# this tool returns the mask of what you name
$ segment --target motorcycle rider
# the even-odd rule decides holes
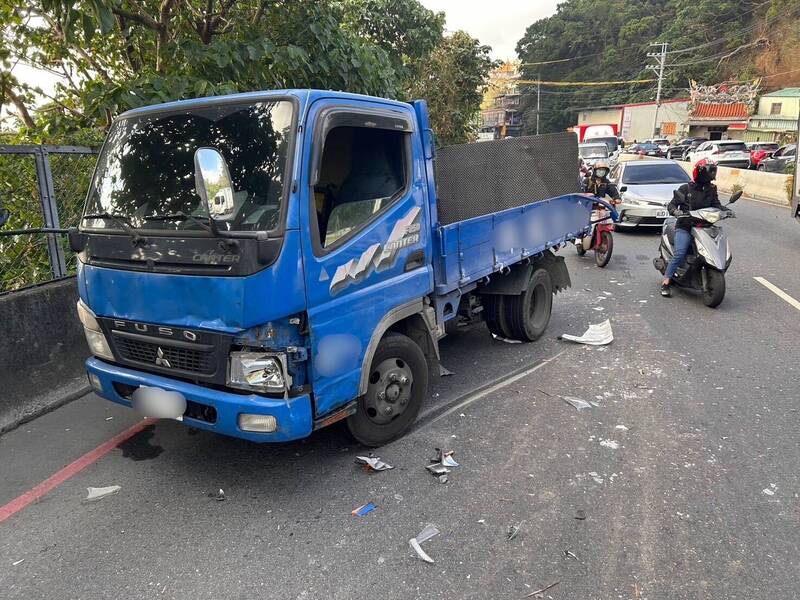
[[[692,244],[691,229],[697,220],[688,212],[705,208],[723,208],[719,200],[716,186],[712,183],[717,173],[717,165],[701,158],[694,166],[691,182],[681,185],[674,193],[673,198],[667,207],[670,214],[676,218],[674,252],[673,257],[667,267],[661,285],[661,295],[665,297],[671,297],[670,282],[676,271],[684,261]]]
[[[583,191],[594,195],[600,198],[607,196],[611,197],[614,204],[618,204],[621,201],[619,192],[616,186],[608,178],[610,170],[607,160],[600,159],[594,165],[589,174],[584,181],[582,185]]]

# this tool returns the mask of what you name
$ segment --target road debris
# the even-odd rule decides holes
[[[439,463],[432,464],[425,466],[432,474],[437,475],[442,475],[450,473],[450,469]]]
[[[456,373],[451,371],[446,368],[440,363],[439,366],[439,372],[441,377],[452,376]]]
[[[613,340],[613,333],[609,319],[601,323],[590,325],[583,335],[579,336],[575,336],[570,334],[562,334],[558,339],[589,345],[593,345],[598,346],[610,344]]]
[[[112,416],[110,416],[105,418],[105,421],[108,421],[113,420],[114,417]]]
[[[594,306],[596,307],[592,307],[592,310],[598,311],[602,311],[606,309],[605,308],[601,306]]]
[[[607,439],[600,439],[599,443],[600,443],[601,446],[607,447],[614,450],[619,449],[620,445],[618,441]]]
[[[516,524],[512,524],[508,526],[507,533],[507,541],[513,540],[520,532],[521,528],[525,521],[523,520]]]
[[[592,478],[594,482],[598,484],[602,484],[604,483],[604,479],[603,478],[599,476],[597,472],[589,472],[588,475]]]
[[[574,519],[582,521],[586,519],[586,515],[584,510],[580,509],[576,511],[576,516],[575,514]]]
[[[576,560],[577,562],[578,558],[577,555],[576,555],[568,549],[564,551],[564,555],[566,559],[572,558]]]
[[[394,467],[384,462],[379,458],[370,453],[368,456],[357,456],[355,463],[364,465],[365,470],[370,471],[383,471],[393,469]]]
[[[576,410],[580,411],[586,409],[591,409],[592,405],[588,402],[579,398],[570,396],[561,396],[562,399],[567,403],[573,406]]]
[[[24,558],[12,563],[12,566],[17,566],[26,560]]]
[[[497,340],[500,341],[511,344],[518,344],[522,343],[522,342],[518,340],[514,340],[502,337],[492,333],[492,337]]]
[[[88,494],[85,500],[90,501],[95,501],[104,498],[104,497],[118,493],[121,489],[121,486],[117,485],[110,486],[97,488],[93,487],[87,487],[87,492]]]
[[[431,463],[437,463],[442,465],[446,467],[456,467],[461,466],[453,459],[454,450],[447,449],[435,448],[435,450],[437,453],[437,458],[431,459]]]
[[[427,525],[416,537],[409,540],[409,544],[421,560],[433,564],[434,560],[421,548],[421,544],[440,533],[438,529],[433,525]]]
[[[617,424],[615,428],[616,430],[625,431],[629,431],[629,429],[627,426],[620,424],[618,426]]]
[[[374,503],[370,502],[354,509],[351,513],[354,516],[364,516],[376,509],[378,507]]]
[[[768,488],[763,489],[762,492],[763,493],[769,496],[773,496],[777,487],[775,484],[770,484],[770,487]]]
[[[223,489],[220,488],[217,492],[210,492],[208,493],[208,497],[210,497],[217,501],[225,501],[226,499],[225,493]]]
[[[543,594],[546,590],[547,591],[556,586],[559,585],[560,582],[557,581],[545,587],[530,593],[525,597],[531,597]]]

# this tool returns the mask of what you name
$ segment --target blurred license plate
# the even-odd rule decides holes
[[[177,392],[164,390],[159,388],[146,386],[141,386],[132,393],[132,403],[134,408],[142,415],[147,417],[177,419],[182,421],[182,416],[186,409],[186,401],[184,396]]]
[[[669,215],[668,214],[667,210],[658,210],[656,213],[656,218],[665,218]]]

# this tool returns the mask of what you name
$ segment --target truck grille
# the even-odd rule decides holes
[[[116,349],[122,359],[147,365],[206,375],[212,375],[216,368],[214,351],[208,352],[187,348],[170,346],[165,343],[154,343],[114,334],[113,338]]]

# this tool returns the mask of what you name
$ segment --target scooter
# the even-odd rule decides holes
[[[728,203],[722,210],[715,208],[707,208],[691,211],[687,213],[699,221],[691,230],[692,243],[685,262],[677,270],[671,282],[677,287],[701,292],[704,304],[709,307],[715,308],[723,301],[726,289],[725,274],[732,260],[726,233],[716,224],[725,219],[735,217],[735,213],[727,207],[737,201],[743,194],[739,191],[732,195]],[[666,220],[663,226],[659,249],[660,255],[653,262],[656,269],[663,275],[674,254],[674,249],[676,218],[672,217]]]
[[[588,251],[593,249],[595,253],[595,261],[598,267],[603,268],[609,263],[613,250],[613,238],[612,233],[614,229],[613,219],[610,213],[603,204],[595,204],[595,207],[591,214],[592,231],[589,235],[575,240],[576,250],[579,256],[583,256]],[[605,197],[608,202],[614,203],[609,197]]]

